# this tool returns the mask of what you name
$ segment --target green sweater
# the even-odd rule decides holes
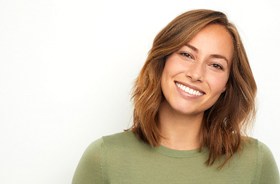
[[[279,179],[279,173],[274,159],[269,149],[263,143],[251,138],[250,143],[246,143],[242,152],[236,153],[230,161],[221,169],[217,169],[218,163],[211,166],[204,165],[208,155],[207,149],[203,149],[201,153],[197,150],[184,151],[174,150],[161,146],[154,148],[138,140],[133,133],[128,131],[109,136],[104,137],[96,141],[89,146],[83,155],[77,168],[74,176],[72,184],[280,184]]]

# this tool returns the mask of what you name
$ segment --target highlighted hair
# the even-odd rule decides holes
[[[204,116],[202,126],[202,132],[201,147],[206,147],[209,151],[209,155],[206,164],[211,165],[218,159],[222,157],[225,158],[222,166],[241,148],[242,138],[245,132],[247,126],[255,116],[255,99],[257,87],[248,60],[245,50],[238,32],[235,26],[229,22],[225,14],[221,12],[209,10],[192,10],[180,15],[173,20],[162,30],[158,34],[155,38],[153,44],[146,61],[134,85],[132,98],[134,103],[133,125],[131,129],[140,139],[152,146],[159,146],[160,139],[162,138],[159,129],[158,113],[160,105],[164,99],[161,88],[161,77],[166,59],[169,55],[178,50],[187,43],[201,30],[208,25],[213,24],[218,24],[225,27],[232,37],[234,48],[232,63],[226,89],[221,95],[214,105],[204,112]]]

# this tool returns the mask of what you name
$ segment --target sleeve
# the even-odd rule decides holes
[[[79,163],[76,169],[72,182],[72,184],[99,184],[103,183],[102,164],[102,153],[103,141],[104,140],[100,139],[88,146],[81,158]]]
[[[259,184],[280,184],[279,176],[279,172],[274,158],[271,151],[270,150],[266,145],[260,142],[259,143]]]

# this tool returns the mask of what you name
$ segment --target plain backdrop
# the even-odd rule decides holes
[[[220,10],[226,13],[230,19],[238,28],[244,43],[258,87],[258,93],[257,102],[258,112],[254,128],[248,133],[268,145],[274,155],[279,167],[280,163],[279,129],[280,79],[280,20],[280,0],[245,1],[193,0],[163,0],[119,1],[71,0],[0,0],[0,157],[0,184],[69,184],[82,153],[89,144],[102,136],[122,131],[130,127],[132,119],[131,89],[134,81],[142,66],[156,34],[168,23],[178,15],[188,10],[202,8]]]

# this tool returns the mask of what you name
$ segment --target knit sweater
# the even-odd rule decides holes
[[[279,179],[279,172],[272,154],[266,145],[255,139],[251,138],[244,145],[242,151],[238,152],[229,160],[224,167],[218,169],[221,160],[216,162],[212,166],[208,166],[204,163],[208,157],[208,151],[206,148],[201,150],[175,150],[162,146],[156,147],[152,147],[138,139],[131,131],[124,132],[103,137],[92,143],[86,150],[79,163],[73,178],[72,184],[207,184],[280,184]]]

